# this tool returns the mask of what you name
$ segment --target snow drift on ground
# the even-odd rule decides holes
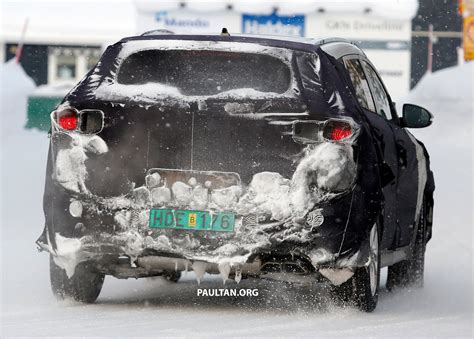
[[[431,155],[431,165],[434,170],[436,187],[435,196],[435,216],[434,241],[455,242],[459,245],[456,251],[471,250],[471,255],[459,257],[456,263],[458,269],[466,264],[465,269],[472,273],[473,219],[472,209],[473,203],[473,145],[474,85],[474,63],[470,62],[458,67],[449,68],[430,74],[425,75],[404,101],[408,103],[415,103],[428,109],[434,116],[433,125],[425,129],[411,130],[416,137],[425,143]],[[444,240],[436,236],[437,230],[441,231],[446,230],[443,234]]]
[[[352,308],[344,309],[335,307],[322,296],[314,308],[311,294],[302,294],[299,289],[278,283],[271,284],[252,280],[241,280],[239,288],[259,288],[259,296],[251,298],[228,297],[206,298],[196,296],[197,283],[193,275],[189,274],[176,285],[159,279],[123,281],[108,277],[97,303],[93,305],[80,305],[67,302],[57,303],[50,291],[48,277],[48,257],[43,253],[37,253],[34,242],[41,232],[44,220],[41,204],[48,140],[47,135],[37,131],[23,130],[25,113],[24,99],[30,85],[29,81],[20,80],[21,68],[4,64],[1,81],[2,101],[0,115],[3,124],[16,133],[1,134],[1,255],[1,337],[20,336],[199,336],[213,337],[236,336],[381,337],[442,337],[451,336],[472,337],[472,163],[473,63],[427,75],[405,101],[424,105],[436,115],[433,127],[412,132],[425,142],[430,152],[437,185],[433,238],[428,246],[425,286],[422,290],[408,290],[391,293],[382,290],[376,311],[372,314],[361,313]],[[206,277],[200,287],[222,288],[222,279]],[[228,283],[226,287],[235,287],[234,283]]]

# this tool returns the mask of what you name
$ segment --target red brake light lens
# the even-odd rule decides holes
[[[331,132],[331,140],[335,140],[335,141],[347,138],[351,136],[352,135],[352,131],[350,126],[345,126],[343,127],[334,127]]]
[[[339,121],[329,120],[326,125],[323,133],[325,138],[333,141],[337,141],[345,139],[350,137],[353,133],[352,127],[349,123],[341,121]]]
[[[78,115],[76,111],[72,109],[66,109],[62,111],[57,113],[57,120],[60,127],[65,130],[73,130],[77,129],[78,121]]]

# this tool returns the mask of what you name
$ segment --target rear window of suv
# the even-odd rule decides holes
[[[246,88],[265,93],[274,93],[283,94],[290,88],[292,80],[291,71],[287,64],[279,58],[264,54],[236,52],[198,50],[144,50],[131,55],[124,60],[119,69],[117,77],[117,83],[128,85],[140,85],[150,83],[157,83],[175,88],[183,95],[204,96],[214,95],[224,92]]]

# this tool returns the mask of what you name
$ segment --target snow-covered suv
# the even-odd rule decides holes
[[[224,279],[254,277],[329,283],[336,295],[351,301],[362,310],[373,311],[377,302],[381,266],[389,266],[388,288],[422,283],[425,246],[431,235],[434,182],[426,149],[405,129],[429,126],[432,115],[419,106],[405,104],[400,118],[375,68],[356,45],[340,39],[319,40],[245,36],[151,34],[126,38],[107,48],[99,62],[67,96],[51,115],[51,136],[44,198],[45,230],[36,243],[50,254],[52,291],[59,297],[71,297],[82,302],[94,302],[99,295],[105,275],[136,278],[162,275],[176,281],[183,270],[193,269],[199,281],[205,272],[221,274]]]

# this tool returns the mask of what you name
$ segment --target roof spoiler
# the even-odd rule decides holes
[[[165,29],[157,29],[153,30],[147,31],[141,34],[140,36],[144,36],[161,35],[172,35],[176,34],[172,31]]]

